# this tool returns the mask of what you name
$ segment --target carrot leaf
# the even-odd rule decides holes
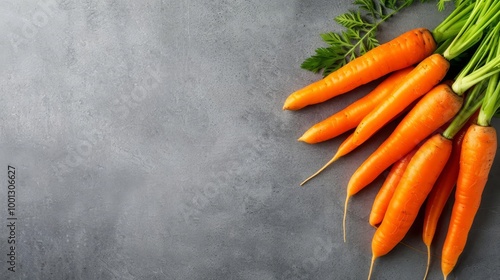
[[[356,0],[352,3],[358,8],[356,10],[352,10],[338,16],[333,20],[346,29],[343,31],[322,33],[321,37],[328,46],[315,49],[315,54],[308,58],[302,63],[301,68],[311,71],[315,73],[321,72],[325,76],[338,69],[352,60],[362,55],[380,44],[377,38],[377,32],[379,25],[386,21],[404,8],[413,4],[414,0]],[[425,0],[420,1],[425,3]]]

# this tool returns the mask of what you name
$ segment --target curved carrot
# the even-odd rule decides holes
[[[428,257],[426,270],[424,278],[425,280],[430,266],[430,249],[436,229],[438,221],[451,193],[455,186],[457,180],[459,169],[459,163],[461,151],[462,140],[468,127],[464,126],[453,139],[452,153],[449,159],[429,195],[426,203],[423,226],[422,239],[427,248]]]
[[[347,208],[349,198],[361,190],[374,180],[385,170],[391,165],[415,148],[419,143],[452,118],[459,110],[463,102],[463,98],[455,94],[447,84],[440,84],[427,93],[410,111],[403,119],[391,134],[361,165],[353,174],[348,184],[345,205],[343,226],[345,235],[345,224]]]
[[[441,54],[433,54],[425,59],[417,65],[415,69],[407,75],[407,79],[399,84],[391,94],[386,102],[381,103],[363,119],[357,127],[354,133],[354,137],[353,141],[358,145],[362,144],[381,128],[385,125],[414,101],[426,93],[438,84],[445,76],[449,68],[449,63]]]
[[[413,157],[405,171],[390,202],[386,213],[381,225],[377,228],[372,241],[372,258],[369,275],[369,279],[372,272],[375,259],[386,254],[394,248],[404,237],[413,223],[421,207],[446,163],[450,155],[452,148],[452,141],[444,137],[440,134],[436,134],[422,144]]]
[[[486,184],[496,152],[497,146],[497,139],[495,127],[487,126],[481,126],[473,123],[468,129],[463,140],[461,152],[459,173],[455,193],[455,201],[452,210],[449,227],[442,251],[442,272],[445,278],[453,269],[466,244],[467,238],[474,219],[480,204],[482,193]]]
[[[293,110],[297,110],[309,105],[320,103],[338,95],[345,93],[359,86],[375,80],[387,74],[397,70],[402,69],[419,62],[434,52],[436,48],[436,44],[430,31],[424,28],[418,28],[404,33],[394,39],[375,48],[348,63],[328,76],[293,93],[287,98],[282,109]]]
[[[395,163],[393,165],[386,179],[377,194],[374,200],[369,218],[369,222],[371,226],[377,227],[382,221],[385,215],[387,208],[392,197],[395,191],[397,186],[401,179],[409,163],[413,156],[416,152],[416,148]]]
[[[314,125],[305,132],[298,140],[311,144],[329,140],[351,129],[355,128],[366,115],[389,95],[395,86],[395,85],[404,80],[405,76],[415,67],[411,66],[397,71],[390,75],[368,94],[345,108],[320,122]]]

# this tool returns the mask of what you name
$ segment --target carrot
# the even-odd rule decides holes
[[[480,204],[482,196],[497,149],[497,137],[495,128],[491,127],[491,120],[500,109],[500,75],[498,66],[494,67],[500,59],[500,24],[496,24],[488,33],[470,60],[474,61],[479,57],[478,61],[484,60],[485,65],[469,74],[463,78],[483,79],[479,87],[487,83],[476,123],[470,125],[466,132],[462,143],[458,177],[456,185],[455,198],[447,234],[442,251],[441,268],[445,279],[455,266],[466,244],[467,238]],[[477,53],[484,48],[485,53]]]
[[[431,246],[440,216],[456,183],[458,175],[462,141],[466,131],[470,125],[477,119],[477,110],[482,100],[483,95],[478,92],[482,91],[482,87],[478,87],[467,95],[466,102],[459,113],[443,133],[443,136],[453,141],[452,153],[449,159],[435,184],[428,197],[425,210],[423,226],[422,239],[427,248],[427,264],[424,279],[426,279],[429,271],[431,258]],[[475,111],[476,117],[472,117],[467,123],[465,123]]]
[[[369,222],[371,226],[377,227],[382,221],[386,212],[387,208],[396,188],[402,177],[409,163],[416,151],[416,148],[395,163],[393,165],[387,177],[376,196],[374,200],[369,218]]]
[[[460,165],[455,194],[455,201],[453,207],[447,234],[443,247],[441,264],[442,268],[442,272],[445,278],[453,269],[457,262],[460,255],[464,249],[471,226],[480,204],[482,193],[486,184],[491,167],[496,154],[497,144],[496,130],[490,126],[483,126],[474,124],[469,127],[464,137],[461,150]]]
[[[369,278],[372,272],[375,259],[386,254],[394,248],[404,237],[413,223],[422,205],[448,159],[450,155],[452,147],[452,141],[444,137],[440,134],[436,134],[422,144],[413,157],[407,167],[388,206],[387,211],[381,225],[377,228],[372,241],[372,259],[370,267]]]
[[[358,147],[354,142],[353,140],[354,138],[354,134],[351,134],[341,143],[337,151],[333,157],[317,171],[306,179],[300,184],[301,186],[316,176],[324,170],[330,165],[336,161],[340,158],[346,155],[354,150]],[[399,114],[394,118],[398,118],[401,114],[406,113],[406,109],[405,111]],[[411,107],[413,107],[411,104],[407,109]]]
[[[430,249],[436,229],[438,221],[441,215],[443,209],[455,185],[458,176],[460,153],[461,145],[463,137],[463,135],[456,137],[453,141],[452,153],[447,163],[435,184],[429,195],[426,205],[424,217],[422,239],[427,248],[427,265],[424,279],[426,279],[430,265]]]
[[[402,69],[419,62],[434,52],[436,48],[436,44],[430,31],[424,28],[417,28],[404,33],[394,39],[371,50],[346,64],[323,79],[309,85],[291,94],[286,100],[283,107],[284,110],[297,110],[309,105],[320,103],[339,95],[347,92],[359,86],[375,80],[391,72]]]
[[[414,101],[426,93],[439,83],[445,76],[449,68],[449,63],[441,54],[433,54],[425,59],[416,66],[414,70],[407,75],[406,79],[397,86],[386,101],[381,103],[364,118],[357,127],[354,133],[354,141],[356,145],[360,145],[385,125]]]
[[[415,148],[420,142],[452,118],[459,110],[463,102],[463,98],[455,94],[447,84],[440,84],[427,93],[410,111],[401,121],[391,134],[361,165],[352,176],[348,184],[345,205],[343,226],[345,236],[345,224],[347,208],[349,198],[364,188],[376,178],[391,165]]]
[[[311,144],[325,141],[333,138],[351,129],[355,128],[366,115],[377,105],[384,100],[393,89],[395,85],[402,81],[409,72],[415,68],[411,66],[397,71],[390,75],[368,94],[350,105],[344,109],[316,124],[306,131],[298,140]]]

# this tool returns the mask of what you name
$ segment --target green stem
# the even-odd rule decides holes
[[[488,26],[496,21],[500,15],[500,1],[486,0],[478,0],[475,4],[473,9],[466,23],[449,47],[443,54],[446,58],[450,60],[456,57],[477,43],[481,39],[483,32]]]
[[[494,74],[500,70],[500,54],[498,48],[499,43],[500,24],[497,24],[494,28],[489,30],[485,37],[467,64],[458,75],[452,87],[457,94],[461,94],[478,82]]]
[[[484,81],[474,87],[466,96],[466,99],[462,107],[459,112],[445,130],[442,135],[448,139],[453,139],[453,138],[467,122],[470,117],[478,110],[482,103],[484,96]]]
[[[500,87],[499,82],[500,78],[498,73],[490,78],[486,92],[486,95],[481,108],[478,118],[478,124],[484,126],[489,126],[492,118],[495,113],[500,106]]]
[[[441,54],[448,48],[451,43],[453,39],[454,38],[450,38],[446,40],[439,44],[437,48],[434,53]]]
[[[452,86],[453,90],[459,95],[461,95],[467,90],[479,82],[499,72],[500,72],[500,56],[490,61],[483,66],[473,72],[462,78],[456,79]]]
[[[436,41],[439,43],[447,40],[453,37],[458,34],[460,30],[466,22],[474,6],[470,4],[460,3],[460,5],[456,7],[450,15],[446,17],[444,21],[439,24],[432,32]],[[455,30],[451,33],[450,30]]]

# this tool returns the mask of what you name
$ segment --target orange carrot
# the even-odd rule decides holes
[[[456,183],[458,175],[462,141],[468,126],[464,126],[453,138],[453,142],[452,153],[449,159],[429,195],[427,200],[424,217],[422,239],[427,248],[428,257],[426,270],[424,278],[425,280],[430,266],[430,249],[440,216]]]
[[[394,248],[404,237],[413,223],[422,205],[448,159],[452,149],[452,141],[444,137],[440,134],[436,134],[422,144],[413,157],[407,167],[400,181],[390,202],[383,220],[381,224],[377,229],[372,240],[372,258],[369,275],[369,279],[372,272],[375,259],[386,254]]]
[[[391,165],[415,148],[419,143],[452,118],[459,110],[463,102],[463,98],[455,94],[447,84],[440,84],[427,93],[412,109],[403,119],[388,138],[365,160],[352,176],[348,184],[345,205],[343,226],[345,236],[345,220],[347,207],[349,198],[361,190],[374,180],[385,170]]]
[[[405,76],[415,67],[412,66],[399,70],[393,73],[378,85],[375,89],[365,96],[350,105],[344,109],[336,113],[322,121],[316,124],[306,131],[298,140],[311,144],[329,140],[351,129],[355,128],[366,115],[389,95],[395,86],[395,85],[404,80]]]
[[[364,118],[357,127],[354,133],[353,141],[359,146],[371,137],[371,136],[385,125],[414,101],[426,93],[438,84],[445,76],[449,68],[449,63],[441,54],[433,54],[425,59],[417,65],[415,69],[408,74],[405,80],[400,83],[391,94],[386,101],[381,103]]]
[[[369,222],[371,226],[377,227],[382,221],[385,215],[387,208],[392,197],[395,191],[397,186],[401,179],[409,163],[416,151],[416,148],[395,163],[393,165],[386,179],[377,194],[374,200],[369,218]]]
[[[292,110],[297,110],[309,105],[320,103],[338,95],[345,93],[359,86],[375,80],[391,72],[402,69],[417,63],[433,53],[436,48],[436,44],[430,31],[424,28],[418,28],[404,33],[394,39],[371,50],[359,57],[351,61],[336,71],[332,73],[323,79],[305,87],[291,94],[286,100],[283,109]]]
[[[453,207],[447,234],[443,247],[441,264],[442,268],[442,272],[445,278],[453,269],[466,244],[467,237],[480,204],[482,193],[487,182],[488,176],[496,153],[497,145],[497,139],[495,127],[487,126],[481,126],[473,123],[468,129],[463,140],[460,159],[460,165],[455,194],[455,201]]]
[[[330,165],[336,161],[340,158],[346,155],[354,150],[358,147],[354,142],[353,140],[354,138],[354,134],[351,134],[341,143],[337,151],[333,157],[324,165],[317,171],[306,179],[300,184],[301,186],[316,176],[324,170]],[[401,114],[406,113],[407,110],[406,110],[400,114],[399,114],[394,118],[398,118]],[[414,106],[410,105],[407,109],[411,108]]]

